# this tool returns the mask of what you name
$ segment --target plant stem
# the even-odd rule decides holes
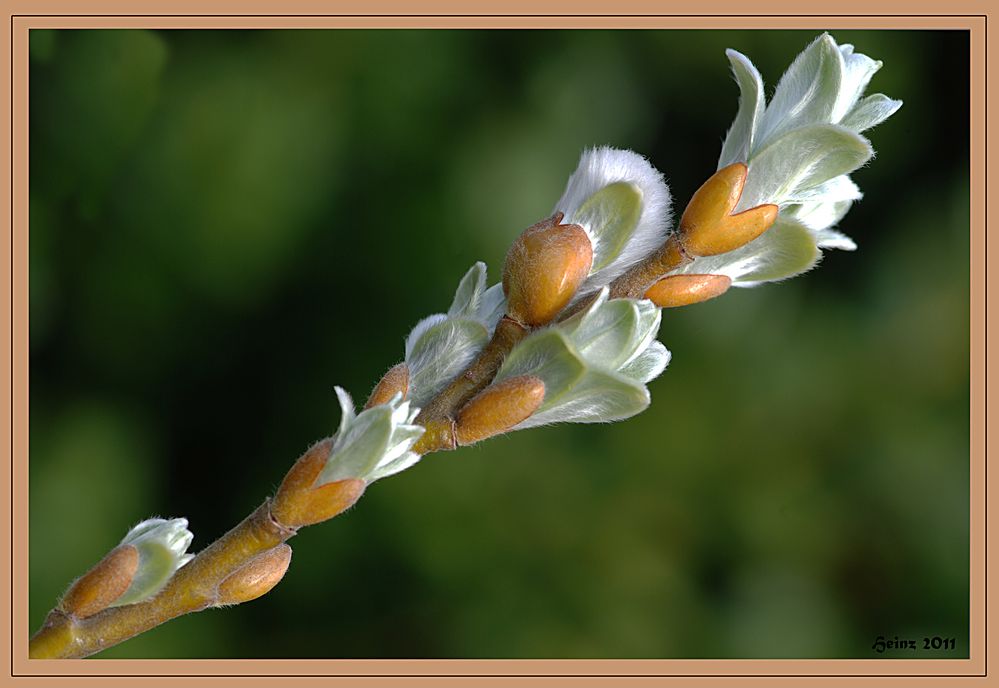
[[[296,534],[296,530],[283,525],[273,518],[269,499],[239,524],[178,570],[159,594],[144,602],[106,609],[92,616],[80,619],[56,609],[49,613],[42,627],[29,641],[29,657],[36,659],[85,657],[112,646],[179,616],[212,607],[218,601],[218,587],[225,579],[255,556],[278,545]]]
[[[297,529],[283,524],[274,516],[270,498],[244,520],[177,571],[164,588],[153,598],[139,603],[106,609],[86,618],[79,618],[58,608],[50,612],[42,626],[29,642],[29,657],[33,659],[82,658],[104,650],[179,616],[215,606],[219,598],[219,585],[257,555],[284,542],[296,534]],[[492,339],[465,371],[429,403],[416,421],[428,427],[426,434],[414,451],[423,454],[454,448],[454,416],[467,401],[491,382],[509,351],[528,333],[527,328],[505,315],[497,325]],[[324,441],[313,446],[300,461],[304,460],[328,442]],[[306,485],[296,485],[294,489],[308,489]]]
[[[610,287],[610,298],[630,298],[639,299],[644,298],[645,293],[655,282],[663,277],[668,273],[688,263],[692,260],[683,249],[678,233],[673,233],[659,249],[631,268],[613,282]]]
[[[215,606],[219,598],[219,585],[257,555],[284,542],[296,534],[297,529],[283,524],[272,513],[270,499],[239,524],[178,570],[159,594],[144,602],[106,609],[86,618],[79,618],[58,608],[49,613],[42,627],[29,641],[29,657],[36,659],[87,657],[179,616]],[[416,420],[427,431],[412,449],[420,455],[456,448],[455,419],[459,410],[493,380],[507,355],[529,333],[531,329],[507,315],[498,322],[490,341],[471,364],[421,411]],[[661,277],[689,260],[674,235],[658,251],[611,283],[611,297],[641,298],[648,287]],[[588,305],[585,298],[560,319]]]
[[[674,232],[659,249],[621,275],[609,285],[609,298],[625,298],[642,299],[649,288],[661,278],[692,260],[683,249],[679,237]],[[558,317],[559,323],[588,307],[598,296],[594,293],[564,310]]]
[[[528,327],[505,315],[497,325],[490,341],[473,362],[454,380],[422,409],[415,422],[428,430],[413,448],[414,452],[421,454],[454,449],[457,445],[454,435],[454,419],[460,408],[492,381],[506,357],[515,345],[529,333]]]

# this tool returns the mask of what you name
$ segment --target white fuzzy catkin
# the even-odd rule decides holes
[[[415,405],[424,405],[438,393],[475,358],[485,345],[506,309],[506,303],[500,283],[486,289],[486,265],[478,261],[465,275],[460,282],[448,312],[431,315],[419,321],[407,337],[405,345],[405,360],[410,375],[408,397]]]
[[[599,254],[600,242],[604,239],[586,218],[580,217],[578,211],[594,194],[612,184],[622,182],[633,185],[640,193],[641,210],[637,223],[621,249],[605,268],[593,270],[579,291],[580,295],[592,292],[608,284],[663,243],[669,231],[671,216],[671,196],[662,174],[644,157],[632,151],[617,149],[605,146],[584,150],[576,169],[570,177],[563,195],[556,204],[553,212],[565,213],[564,223],[580,224],[594,244],[594,253]]]
[[[721,274],[729,276],[736,286],[747,287],[795,276],[817,265],[823,249],[855,250],[854,240],[832,228],[863,195],[848,175],[873,158],[873,148],[861,132],[889,118],[903,103],[880,94],[862,97],[870,79],[883,64],[855,51],[851,44],[838,45],[829,34],[819,35],[794,61],[781,78],[769,104],[765,103],[763,79],[748,57],[732,49],[726,52],[741,92],[738,111],[722,147],[718,168],[744,161],[750,170],[736,213],[767,202],[779,205],[778,223],[761,236],[740,249],[722,255],[696,259],[676,272],[690,274]]]
[[[587,308],[561,323],[535,333],[516,345],[497,374],[496,382],[522,375],[538,376],[545,384],[545,398],[535,413],[515,428],[520,429],[562,422],[595,423],[621,420],[639,413],[650,404],[650,396],[645,384],[663,372],[671,356],[662,344],[655,340],[661,317],[659,309],[650,301],[629,299],[608,300],[608,288],[603,288],[595,301]]]

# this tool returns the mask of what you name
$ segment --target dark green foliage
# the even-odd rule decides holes
[[[33,33],[31,73],[31,631],[70,581],[98,560],[138,520],[153,515],[189,517],[199,550],[258,505],[308,443],[336,429],[335,383],[361,399],[387,368],[401,359],[403,336],[421,316],[446,308],[458,280],[477,258],[488,262],[495,283],[508,245],[523,228],[548,215],[584,145],[609,144],[641,151],[668,176],[678,211],[713,168],[738,95],[722,49],[736,47],[757,62],[771,93],[779,74],[814,32],[107,31]],[[969,328],[968,36],[962,33],[834,31],[834,37],[886,62],[869,89],[906,101],[898,115],[869,133],[879,157],[853,177],[867,194],[840,226],[861,245],[858,253],[830,252],[819,269],[787,283],[731,292],[715,302],[665,313],[660,337],[674,356],[645,414],[617,425],[542,428],[429,458],[406,474],[376,484],[354,510],[291,540],[295,555],[287,577],[271,594],[246,606],[179,619],[104,654],[117,657],[872,657],[876,637],[956,637],[954,652],[893,652],[896,657],[961,657],[968,652]]]

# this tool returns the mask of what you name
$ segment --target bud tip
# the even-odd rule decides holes
[[[107,554],[103,559],[85,574],[74,582],[62,599],[60,607],[64,612],[83,618],[91,616],[107,608],[125,593],[131,584],[139,565],[139,552],[133,545],[120,545]]]
[[[660,280],[647,290],[644,296],[652,301],[661,308],[668,308],[684,306],[702,302],[719,296],[727,291],[731,285],[732,281],[728,276],[707,274],[680,274],[668,276]]]
[[[467,403],[460,411],[456,423],[456,436],[459,445],[466,446],[507,431],[531,416],[543,402],[545,393],[545,386],[542,380],[533,376],[519,376],[504,380],[487,388]]]
[[[736,214],[731,214],[740,200],[749,170],[744,163],[735,163],[715,172],[694,194],[680,219],[680,229],[684,249],[693,256],[711,256],[729,252],[742,246],[758,237],[776,221],[778,207],[772,204],[761,205]]]
[[[409,368],[406,363],[401,363],[389,369],[375,387],[365,405],[365,409],[387,403],[398,393],[405,399],[408,391],[410,377]]]
[[[258,555],[231,574],[219,585],[215,606],[240,604],[260,597],[275,587],[283,578],[290,564],[292,549],[283,543]]]
[[[509,249],[504,268],[503,288],[508,300],[508,315],[524,325],[539,326],[548,323],[567,305],[589,273],[593,259],[593,248],[589,237],[580,225],[560,224],[563,214],[557,212],[553,217],[538,223],[524,231]]]

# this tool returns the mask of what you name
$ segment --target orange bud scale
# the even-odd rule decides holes
[[[389,402],[396,393],[401,393],[404,400],[408,392],[410,375],[408,366],[403,362],[389,369],[375,387],[364,407],[366,409]]]
[[[271,514],[281,524],[290,528],[296,528],[321,522],[333,517],[350,507],[360,498],[366,486],[364,480],[350,479],[338,481],[315,487],[314,483],[325,465],[331,451],[333,442],[332,438],[326,438],[307,450],[287,473],[271,505]]]
[[[139,552],[133,545],[123,545],[112,550],[97,564],[85,574],[74,582],[61,601],[60,607],[64,612],[83,618],[91,616],[107,608],[126,592],[131,584],[139,565]]]
[[[589,273],[593,258],[593,249],[590,239],[581,226],[572,224],[560,224],[564,214],[558,212],[552,217],[529,227],[516,240],[507,254],[503,278],[503,288],[507,298],[507,314],[516,321],[531,327],[547,324],[566,306]]]
[[[656,283],[646,291],[644,297],[651,300],[661,308],[678,307],[702,302],[719,296],[728,290],[732,282],[730,278],[724,275],[698,274],[672,275],[664,278]]]
[[[533,376],[519,376],[504,380],[487,388],[467,403],[459,412],[456,423],[456,436],[459,445],[466,446],[504,432],[530,417],[544,401],[545,386],[542,380]]]
[[[219,584],[215,605],[240,604],[260,597],[268,592],[282,580],[290,564],[292,548],[283,543],[256,556],[234,572]]]
[[[679,226],[684,250],[693,256],[712,256],[735,250],[758,237],[775,222],[779,208],[772,204],[764,204],[735,214],[731,214],[741,198],[748,172],[747,166],[743,163],[734,163],[714,173],[694,194],[681,217]]]

